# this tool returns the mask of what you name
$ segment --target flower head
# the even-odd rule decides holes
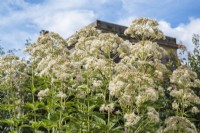
[[[125,125],[127,127],[133,126],[134,125],[138,123],[140,119],[140,116],[138,116],[133,112],[131,113],[128,114],[128,113],[124,115],[124,119],[126,120]]]
[[[46,90],[40,90],[37,95],[40,100],[41,100],[48,95],[49,89],[49,88],[44,89]]]

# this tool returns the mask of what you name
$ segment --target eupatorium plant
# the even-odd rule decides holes
[[[195,89],[200,88],[200,82],[195,72],[190,68],[182,65],[175,70],[168,69],[162,59],[168,56],[168,52],[157,44],[156,40],[165,38],[163,34],[158,28],[158,23],[154,20],[146,18],[141,18],[133,21],[130,27],[125,31],[125,35],[131,36],[138,41],[134,44],[127,40],[124,40],[120,37],[112,33],[104,33],[92,27],[85,27],[66,40],[61,37],[57,34],[52,32],[42,32],[35,43],[29,45],[25,50],[30,56],[29,61],[26,62],[13,55],[7,55],[0,57],[0,92],[2,95],[0,109],[2,113],[0,121],[2,132],[23,133],[31,132],[36,133],[60,133],[64,132],[71,133],[77,132],[78,133],[135,133],[152,132],[166,133],[185,132],[196,133],[200,131],[196,126],[200,121],[193,116],[199,115],[199,110],[200,98],[195,93]]]

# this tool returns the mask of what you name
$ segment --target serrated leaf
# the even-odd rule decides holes
[[[114,127],[116,123],[111,122],[109,122],[108,126],[110,131],[113,127]]]
[[[99,117],[95,115],[91,116],[94,118],[96,122],[102,125],[106,125],[106,121],[100,117]]]

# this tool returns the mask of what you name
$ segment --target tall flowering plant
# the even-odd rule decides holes
[[[25,62],[17,57],[12,55],[2,56],[0,60],[0,73],[1,83],[0,90],[3,95],[0,110],[4,113],[8,114],[0,120],[1,125],[8,128],[1,131],[23,133],[29,132],[38,133],[53,133],[64,132],[71,133],[75,132],[82,133],[98,132],[109,133],[132,133],[155,132],[162,133],[185,132],[197,133],[199,130],[195,125],[199,121],[193,117],[199,114],[199,110],[200,98],[195,93],[194,89],[200,87],[200,82],[196,73],[192,71],[189,67],[181,66],[173,71],[164,63],[163,59],[169,56],[167,51],[159,46],[155,41],[159,39],[164,39],[164,35],[158,28],[158,23],[154,20],[146,18],[141,18],[133,21],[131,25],[125,30],[125,35],[132,37],[138,41],[134,44],[127,40],[124,40],[120,37],[112,33],[104,33],[92,27],[87,27],[82,29],[66,40],[55,33],[46,31],[42,31],[38,39],[35,43],[28,45],[25,51],[29,53],[30,57],[29,61]]]

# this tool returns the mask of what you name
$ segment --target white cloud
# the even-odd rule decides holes
[[[13,30],[12,32],[8,34],[4,33],[2,34],[1,32],[1,37],[0,46],[2,46],[3,47],[5,51],[16,49],[21,49],[20,51],[16,53],[17,55],[22,56],[23,56],[23,49],[25,46],[26,40],[27,40],[31,38],[32,40],[30,41],[35,40],[36,40],[36,39],[38,35],[36,33],[34,34],[29,33],[25,31],[17,30]]]
[[[73,34],[77,30],[78,30],[83,27],[89,24],[94,20],[95,16],[93,12],[91,11],[65,11],[63,12],[57,12],[52,14],[48,16],[41,16],[35,19],[34,20],[35,23],[42,29],[53,31],[58,33],[64,37],[66,38],[67,37]]]
[[[34,13],[32,15],[32,22],[38,26],[41,29],[49,30],[60,34],[61,35],[66,38],[67,37],[73,34],[77,30],[78,30],[84,26],[91,23],[95,19],[95,15],[93,11],[89,10],[84,10],[80,8],[85,5],[87,1],[85,0],[81,1],[81,2],[78,0],[70,0],[67,2],[64,0],[55,1],[51,0],[47,3],[44,4],[46,5],[35,6],[37,7],[31,9]]]
[[[48,0],[43,3],[37,4],[31,4],[24,1],[26,0],[9,0],[0,5],[0,14],[1,18],[0,25],[0,35],[1,45],[7,49],[10,49],[14,47],[24,49],[24,44],[26,39],[30,38],[35,42],[36,37],[39,33],[39,30],[49,30],[58,33],[66,38],[74,33],[81,28],[91,23],[95,19],[95,15],[92,10],[82,9],[82,7],[87,6],[90,0],[55,0]],[[97,3],[105,3],[105,0],[102,0]],[[2,11],[4,10],[10,11],[6,14]]]
[[[189,51],[192,51],[194,47],[194,44],[192,42],[192,35],[195,34],[200,34],[200,18],[196,18],[198,19],[190,19],[189,23],[184,24],[180,24],[176,27],[172,27],[169,23],[163,20],[159,21],[160,26],[159,26],[160,28],[165,34],[166,35],[174,37],[177,39],[177,43],[182,42],[183,42],[184,46],[185,44],[187,48]]]
[[[127,26],[128,27],[131,23],[131,22],[138,17],[135,16],[130,16],[126,18],[120,18],[119,21],[118,19],[116,23],[122,25]]]

